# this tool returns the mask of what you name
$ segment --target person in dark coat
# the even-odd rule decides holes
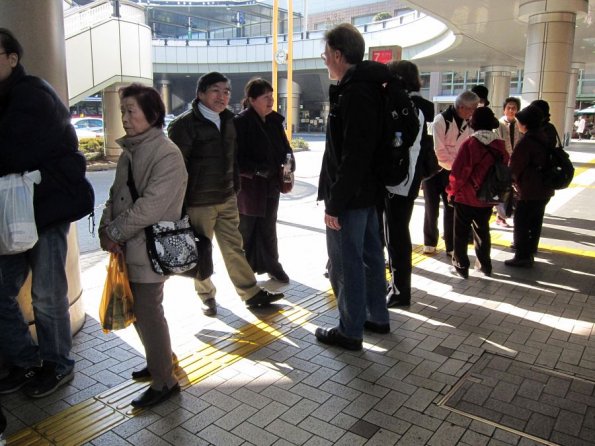
[[[67,275],[65,269],[67,250],[67,238],[71,222],[91,212],[94,206],[93,190],[85,177],[86,164],[84,156],[78,151],[78,142],[74,128],[71,124],[69,111],[49,84],[38,77],[27,75],[21,63],[23,50],[19,42],[9,30],[0,27],[0,176],[38,170],[41,172],[41,183],[35,187],[34,196],[35,221],[39,240],[30,250],[10,255],[0,255],[0,354],[9,366],[9,374],[0,381],[0,394],[10,393],[24,387],[24,392],[31,397],[42,397],[50,394],[73,379],[75,362],[71,355],[72,339],[69,310]],[[17,297],[30,271],[32,275],[31,296],[38,342],[34,343],[29,328],[18,306]]]
[[[433,147],[433,137],[427,133],[427,123],[434,120],[434,104],[420,96],[421,82],[417,66],[409,61],[394,61],[387,64],[391,75],[399,79],[418,111],[420,126],[413,145],[409,150],[409,175],[403,182],[395,186],[386,186],[384,198],[384,231],[391,275],[387,300],[387,307],[409,306],[411,299],[412,248],[409,226],[415,201],[418,196],[422,178],[435,172],[425,172],[428,158],[432,158],[437,169],[437,162]]]
[[[514,149],[510,163],[514,184],[519,196],[514,218],[514,245],[516,249],[515,256],[511,259],[505,261],[505,265],[513,267],[532,267],[534,262],[534,254],[537,252],[546,205],[554,194],[554,190],[546,186],[543,181],[542,169],[547,161],[547,152],[551,147],[551,138],[547,136],[543,128],[544,115],[539,107],[535,105],[529,105],[515,115],[521,131],[525,134]]]
[[[324,200],[327,248],[330,261],[329,276],[340,313],[339,325],[331,328],[318,327],[314,335],[321,342],[351,350],[362,350],[363,328],[378,333],[390,332],[389,315],[385,300],[386,288],[384,260],[376,208],[380,198],[380,185],[377,174],[382,144],[382,122],[384,107],[382,85],[389,80],[388,67],[375,61],[363,61],[365,42],[358,30],[352,24],[341,24],[325,32],[325,50],[322,56],[331,79],[338,83],[329,87],[330,108],[325,148],[319,182],[318,200]]]
[[[474,111],[469,124],[475,131],[461,146],[457,154],[449,176],[449,184],[446,190],[449,197],[449,202],[454,203],[454,249],[452,261],[456,273],[467,280],[470,263],[467,251],[469,234],[472,230],[476,256],[476,268],[487,276],[491,276],[492,266],[490,255],[491,243],[489,224],[493,204],[478,199],[476,195],[488,172],[496,161],[496,157],[500,157],[503,164],[508,165],[509,157],[504,141],[492,131],[500,126],[490,107],[479,107]]]
[[[548,147],[556,147],[559,138],[557,130],[550,120],[550,107],[548,102],[541,99],[531,101],[530,105],[537,107],[542,112],[543,116],[541,123],[541,129],[545,135]]]
[[[257,78],[249,81],[245,87],[244,110],[234,118],[238,144],[238,161],[240,172],[241,187],[237,197],[240,220],[239,229],[241,233],[246,257],[252,269],[258,274],[268,273],[272,279],[284,283],[289,283],[289,278],[279,261],[276,226],[280,195],[280,167],[289,161],[292,172],[295,168],[293,152],[286,136],[283,126],[284,117],[273,110],[274,103],[272,86],[266,79]]]

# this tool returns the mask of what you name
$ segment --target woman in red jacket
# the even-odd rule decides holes
[[[454,161],[450,175],[447,190],[450,203],[454,202],[454,251],[452,260],[456,273],[466,279],[468,275],[470,263],[467,251],[470,230],[472,230],[476,256],[476,262],[475,267],[487,276],[491,276],[492,268],[490,255],[491,243],[489,228],[489,221],[492,211],[493,203],[482,201],[477,198],[476,194],[490,168],[495,162],[497,156],[501,156],[504,164],[508,164],[509,156],[505,148],[505,143],[492,130],[498,128],[499,124],[491,109],[483,106],[475,110],[471,118],[470,125],[475,131],[461,146]]]

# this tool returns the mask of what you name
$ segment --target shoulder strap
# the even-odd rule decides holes
[[[128,168],[128,174],[127,185],[129,189],[134,203],[139,197],[139,195],[135,185],[132,170],[131,163],[129,159]]]

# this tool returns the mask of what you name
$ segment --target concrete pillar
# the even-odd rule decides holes
[[[65,44],[62,0],[46,0],[41,2],[37,0],[21,0],[17,1],[0,1],[0,27],[5,27],[13,32],[24,48],[24,54],[22,62],[27,72],[45,79],[52,85],[64,103],[68,105],[68,94],[65,53]],[[76,333],[84,324],[85,316],[80,279],[79,254],[76,225],[72,223],[68,238],[68,250],[66,264],[68,283],[68,292],[72,332]],[[19,295],[20,306],[26,320],[33,325],[34,319],[31,304],[31,296],[30,292],[31,282],[29,277]],[[35,337],[34,324],[32,330]]]
[[[576,97],[578,85],[577,86],[578,81],[579,71],[584,68],[585,64],[583,63],[574,62],[571,66],[569,83],[568,88],[568,92],[566,112],[566,124],[564,130],[564,146],[569,143],[572,136],[574,124],[574,112],[576,105]]]
[[[521,0],[519,7],[519,18],[528,22],[523,87],[523,99],[530,102],[536,99],[544,99],[550,104],[551,121],[561,134],[565,128],[568,89],[577,15],[585,15],[588,9],[588,0]]]
[[[278,83],[278,112],[286,117],[286,124],[289,113],[287,110],[288,86],[288,80],[284,78],[279,78]],[[296,83],[292,81],[292,120],[294,128],[293,131],[296,131],[299,124],[299,110],[301,91],[300,86]]]
[[[516,67],[508,66],[486,66],[481,68],[481,71],[485,72],[485,87],[489,90],[488,99],[490,102],[490,107],[498,118],[503,115],[503,110],[502,106],[504,101],[510,94],[510,84],[512,71],[514,71]]]
[[[166,115],[171,113],[171,99],[170,88],[171,82],[168,80],[159,80],[158,83],[160,87],[160,93],[165,106],[165,111]]]
[[[123,137],[125,133],[122,125],[120,107],[120,101],[118,91],[121,87],[128,84],[119,83],[115,83],[103,90],[103,106],[104,132],[104,140],[105,154],[107,159],[114,161],[118,159],[122,152],[120,146],[116,143],[116,139]]]
[[[442,94],[441,76],[441,72],[430,72],[430,80],[429,91],[428,96],[429,94],[428,100],[432,101],[432,97],[433,98]],[[434,103],[434,109],[435,113],[439,113],[439,108],[438,104]]]

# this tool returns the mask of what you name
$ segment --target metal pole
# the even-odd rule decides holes
[[[277,77],[277,68],[276,55],[278,48],[278,0],[273,0],[273,11],[272,34],[273,38],[272,55],[272,77],[273,95],[275,106],[278,110],[278,106]]]
[[[287,127],[286,132],[290,142],[292,138],[293,112],[293,108],[292,104],[293,100],[292,90],[293,78],[292,68],[293,36],[293,0],[288,0],[288,44],[287,67],[287,102],[286,113]]]

